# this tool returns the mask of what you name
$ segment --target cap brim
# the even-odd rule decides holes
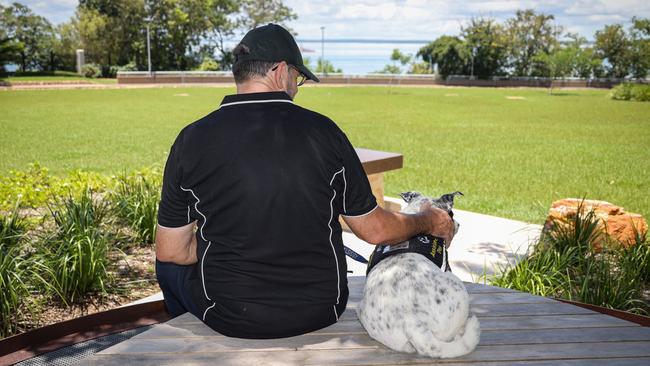
[[[320,79],[313,74],[308,68],[303,65],[299,65],[301,66],[297,66],[297,67],[301,73],[303,73],[308,79],[316,82],[320,82]]]

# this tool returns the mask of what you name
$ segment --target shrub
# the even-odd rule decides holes
[[[9,246],[4,243],[0,243],[0,339],[17,332],[22,316],[22,305],[29,293],[28,288],[24,280],[26,274],[24,262],[23,258],[19,255],[19,248]]]
[[[102,76],[102,70],[100,66],[96,64],[90,63],[86,64],[84,64],[81,69],[81,73],[84,77],[89,78],[98,78]]]
[[[40,271],[43,277],[48,279],[52,287],[64,303],[74,302],[84,297],[87,293],[95,291],[105,291],[105,282],[109,277],[106,270],[109,245],[106,235],[101,232],[101,225],[108,211],[107,204],[94,199],[92,191],[88,190],[77,199],[71,195],[62,200],[57,202],[55,207],[49,207],[56,226],[55,234],[44,238],[39,248],[40,252],[38,258],[41,265]]]
[[[145,243],[152,243],[155,237],[155,231],[157,223],[157,218],[158,204],[160,199],[161,177],[160,173],[155,169],[136,172],[130,175],[123,174],[117,178],[117,182],[115,190],[109,196],[115,210],[115,214],[135,232],[138,240]]]
[[[205,57],[202,62],[197,69],[199,71],[219,71],[220,69],[220,64],[216,61],[213,59],[209,57]]]
[[[20,202],[21,207],[41,207],[45,205],[51,195],[51,189],[58,184],[58,180],[50,176],[47,168],[41,167],[39,163],[30,163],[28,171],[10,171],[8,176],[0,179],[0,209],[4,210],[8,210],[12,209],[16,202]]]
[[[605,307],[614,308],[641,314],[648,314],[649,307],[643,300],[642,292],[643,282],[648,280],[650,253],[650,245],[637,237],[637,245],[629,249],[622,245],[605,245],[600,252],[595,252],[593,243],[602,241],[602,235],[598,228],[598,218],[593,211],[584,213],[579,206],[578,213],[568,225],[553,225],[550,231],[544,234],[529,257],[522,259],[519,263],[501,268],[490,282],[495,285],[525,291],[538,295],[560,297]]]
[[[109,66],[105,65],[101,67],[101,77],[106,78],[115,78],[117,74],[118,68],[118,66]]]
[[[129,62],[129,63],[118,67],[117,71],[122,71],[126,72],[131,71],[138,71],[138,68],[135,62]]]
[[[611,98],[617,100],[621,100],[650,101],[650,84],[621,83],[612,89],[610,93]]]
[[[24,219],[19,216],[18,211],[19,206],[17,203],[14,209],[8,216],[0,216],[0,244],[5,246],[5,248],[11,248],[16,247],[19,242],[27,231],[27,224]]]

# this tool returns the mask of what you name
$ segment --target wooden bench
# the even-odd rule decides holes
[[[213,331],[194,316],[185,314],[150,329],[126,341],[109,348],[88,359],[84,364],[111,365],[294,365],[316,364],[323,365],[432,365],[452,363],[457,366],[481,365],[520,366],[583,365],[587,366],[612,365],[650,365],[650,328],[555,300],[502,288],[470,283],[465,284],[471,296],[471,311],[479,317],[482,329],[481,342],[475,351],[461,358],[441,360],[392,351],[369,337],[357,318],[355,309],[361,297],[365,277],[349,277],[350,297],[348,308],[338,323],[315,332],[296,337],[271,340],[249,340],[225,337]]]

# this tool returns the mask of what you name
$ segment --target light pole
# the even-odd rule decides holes
[[[148,72],[150,76],[152,72],[151,58],[150,45],[150,19],[147,19],[147,24],[146,28],[147,34],[147,47],[148,67]]]
[[[321,70],[326,76],[326,71],[324,53],[324,32],[325,28],[326,27],[322,26],[320,27],[322,36],[321,41]]]

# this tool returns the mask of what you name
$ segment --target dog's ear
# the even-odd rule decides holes
[[[458,191],[457,191],[456,192],[445,194],[440,197],[440,201],[444,202],[444,203],[448,204],[449,208],[453,208],[454,201],[454,197],[458,195],[463,196],[465,195],[462,192]]]
[[[406,192],[400,193],[400,195],[406,203],[410,203],[413,199],[422,195],[421,193],[413,191],[408,191],[410,192]]]

